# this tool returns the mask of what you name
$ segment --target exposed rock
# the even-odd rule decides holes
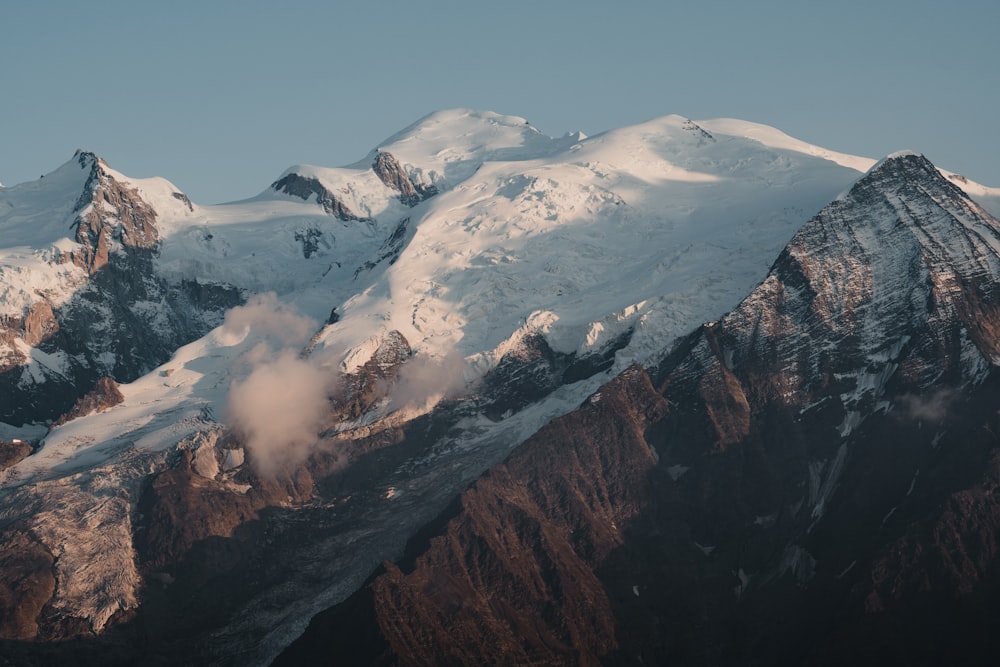
[[[182,451],[176,466],[151,478],[138,505],[144,519],[137,538],[137,550],[145,571],[158,571],[182,560],[193,547],[212,537],[231,537],[236,528],[258,518],[261,509],[284,502],[292,498],[308,498],[312,491],[312,479],[302,470],[294,478],[283,480],[267,480],[256,477],[249,468],[243,470],[231,482],[206,478],[198,473],[193,466],[195,454],[189,450]],[[215,563],[212,567],[225,567],[226,563]]]
[[[403,250],[406,239],[410,218],[407,217],[400,220],[396,227],[387,239],[383,242],[375,259],[367,261],[355,270],[354,275],[355,280],[360,275],[362,271],[369,271],[373,269],[382,262],[388,260],[389,265],[394,264]]]
[[[616,352],[627,346],[634,331],[628,329],[599,349],[584,355],[562,353],[552,349],[543,335],[536,333],[525,334],[510,351],[506,353],[485,377],[480,392],[485,414],[492,419],[500,419],[506,414],[514,413],[545,396],[560,386],[586,378],[608,369],[613,365]]]
[[[186,205],[189,211],[193,212],[194,209],[193,204],[189,198],[184,193],[178,192],[173,192],[172,196]]]
[[[6,639],[29,640],[37,636],[39,629],[38,623],[43,607],[51,598],[55,590],[56,582],[53,566],[54,558],[41,544],[28,533],[13,528],[0,532],[0,571],[3,575],[0,579],[0,638]]]
[[[92,389],[75,403],[71,410],[53,422],[53,426],[58,426],[80,417],[96,412],[102,412],[123,402],[124,398],[120,391],[117,383],[109,377],[105,376],[99,379]]]
[[[302,244],[303,258],[308,259],[319,250],[321,245],[327,245],[323,238],[323,234],[321,230],[314,228],[307,228],[307,229],[294,232],[294,239]]]
[[[53,336],[59,329],[59,324],[55,317],[51,305],[46,301],[41,301],[33,303],[24,319],[23,328],[23,340],[28,345],[34,347]]]
[[[317,204],[321,206],[327,214],[332,215],[345,222],[352,221],[368,221],[369,218],[359,217],[354,213],[316,178],[306,177],[291,173],[274,182],[271,186],[273,190],[306,200],[315,195]]]
[[[54,309],[45,300],[37,301],[23,318],[0,318],[0,347],[9,351],[0,361],[0,390],[10,399],[0,403],[0,420],[15,424],[59,417],[71,409],[75,401],[103,375],[127,383],[168,359],[176,348],[221,323],[225,310],[243,302],[243,294],[233,286],[185,281],[173,287],[153,273],[151,251],[133,248],[122,254],[115,253],[66,304]],[[45,365],[34,361],[22,351],[34,347],[45,355]]]
[[[14,465],[28,456],[33,451],[32,444],[22,440],[15,439],[8,441],[0,440],[0,472]]]
[[[74,222],[76,230],[75,239],[83,248],[72,253],[72,261],[92,274],[105,266],[116,243],[124,248],[155,249],[158,243],[158,231],[156,227],[156,212],[141,198],[138,191],[119,182],[110,174],[105,163],[94,154],[80,152],[78,156],[81,166],[90,165],[90,174],[74,210],[78,214]]]
[[[343,419],[358,419],[378,402],[386,397],[399,371],[400,366],[408,359],[412,353],[409,343],[400,332],[394,330],[386,333],[369,360],[358,369],[344,378],[344,388],[342,397],[336,401],[334,410],[331,414],[332,423]]]
[[[372,168],[386,186],[400,193],[399,198],[401,202],[408,206],[413,207],[437,193],[437,189],[434,185],[415,184],[405,172],[394,156],[387,152],[379,151],[373,163]]]

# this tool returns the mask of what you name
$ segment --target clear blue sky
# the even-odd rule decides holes
[[[340,166],[360,159],[383,139],[435,109],[463,106],[522,116],[550,136],[578,129],[591,134],[673,112],[693,118],[734,117],[770,124],[800,139],[838,150],[877,158],[904,147],[924,152],[934,162],[985,184],[1000,187],[1000,0],[787,1],[545,1],[252,1],[37,1],[6,3],[0,15],[0,179],[6,185],[33,179],[67,161],[77,147],[95,151],[117,169],[133,177],[165,176],[202,204],[256,195],[292,163]]]

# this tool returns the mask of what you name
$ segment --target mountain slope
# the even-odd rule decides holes
[[[546,664],[780,663],[787,664],[899,663],[980,660],[996,647],[974,631],[997,619],[987,602],[996,592],[997,509],[990,496],[1000,444],[995,434],[997,286],[1000,224],[917,154],[891,155],[801,229],[781,254],[767,278],[734,311],[683,340],[657,369],[658,391],[641,369],[632,369],[605,386],[577,410],[551,423],[463,494],[460,508],[419,542],[401,565],[387,568],[351,600],[319,617],[279,663],[290,664],[323,655],[355,655],[376,664],[480,664],[495,659]],[[955,632],[952,639],[924,632],[937,624]]]

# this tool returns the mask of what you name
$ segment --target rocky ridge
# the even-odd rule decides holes
[[[0,387],[8,398],[0,408],[0,421],[16,424],[58,417],[103,375],[130,382],[168,358],[177,347],[203,334],[221,321],[224,310],[243,301],[239,288],[229,285],[200,284],[196,280],[171,283],[157,276],[155,265],[159,244],[156,211],[141,196],[137,189],[122,181],[98,156],[79,151],[64,171],[76,166],[85,175],[84,186],[70,212],[75,242],[65,249],[57,243],[49,264],[72,264],[83,270],[87,278],[59,294],[36,293],[21,315],[7,315],[0,320],[0,338],[7,352],[0,366]]]

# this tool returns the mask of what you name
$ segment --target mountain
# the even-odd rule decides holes
[[[851,555],[875,564],[884,536],[864,532],[865,552],[823,551],[810,540],[833,541],[851,522],[836,508],[854,496],[867,514],[884,509],[863,483],[846,495],[852,463],[882,449],[853,443],[914,429],[898,425],[898,414],[951,414],[967,401],[989,403],[995,221],[985,210],[996,193],[906,153],[879,162],[825,151],[763,126],[732,120],[698,121],[671,116],[593,136],[547,137],[520,118],[462,109],[434,113],[378,145],[364,160],[344,168],[295,165],[252,200],[200,207],[163,179],[130,179],[87,152],[40,180],[0,190],[5,361],[0,452],[0,636],[10,660],[154,661],[266,664],[294,641],[316,613],[320,638],[351,654],[428,663],[452,658],[419,652],[436,633],[454,629],[454,641],[433,643],[466,661],[485,654],[567,661],[672,656],[678,635],[641,630],[707,619],[690,635],[690,660],[759,654],[719,630],[789,613],[754,586],[772,577],[782,599],[818,607],[832,584],[821,573]],[[983,440],[937,479],[925,451],[897,469],[870,455],[908,484],[919,468],[927,502],[972,488],[964,466],[991,447]],[[981,410],[929,439],[966,443],[987,415]],[[932,521],[931,515],[897,508],[891,520]],[[433,537],[476,559],[473,571]],[[500,644],[472,646],[487,630]],[[313,629],[292,650],[317,644]],[[423,597],[437,587],[448,600]]]
[[[902,152],[885,159],[796,233],[761,284],[733,311],[688,335],[651,373],[635,366],[599,389],[580,408],[551,422],[463,493],[459,505],[396,565],[388,564],[359,594],[316,619],[279,665],[324,655],[349,655],[360,664],[798,664],[978,662],[997,649],[986,628],[996,621],[997,503],[993,501],[1000,441],[996,435],[996,328],[1000,322],[1000,224],[919,155]]]

